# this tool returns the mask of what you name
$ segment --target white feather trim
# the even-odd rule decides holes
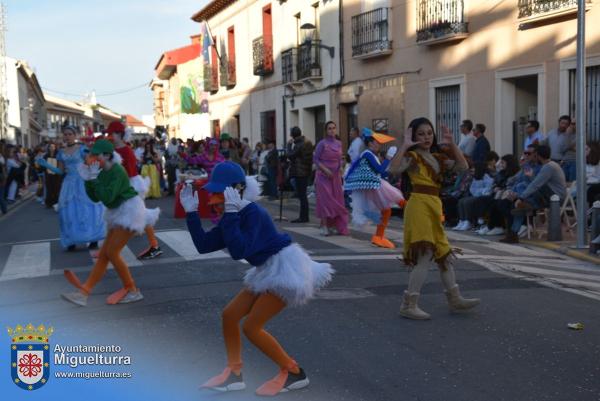
[[[121,156],[118,152],[114,151],[113,152],[113,163],[118,164],[122,164],[122,160],[123,160]]]
[[[256,176],[246,176],[246,187],[244,191],[243,199],[251,202],[255,202],[261,198],[260,194],[261,192],[261,183],[259,183]]]
[[[135,175],[137,176],[130,177],[130,183],[131,185],[142,198],[146,198],[145,197],[149,190],[150,186],[150,178],[148,177],[143,177],[140,175]]]
[[[138,195],[125,201],[118,207],[114,209],[106,209],[104,216],[107,224],[108,228],[118,227],[130,230],[140,234],[144,233],[144,228],[148,225],[154,225],[158,219],[160,208],[150,209],[146,208],[142,199]]]
[[[303,304],[314,297],[315,292],[329,283],[334,272],[330,264],[314,262],[299,244],[293,243],[268,259],[265,263],[260,266],[252,268],[245,273],[244,284],[254,293],[272,292],[278,295],[290,306]]]

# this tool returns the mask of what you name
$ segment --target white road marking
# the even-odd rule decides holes
[[[230,256],[222,250],[206,254],[199,254],[195,247],[188,231],[180,230],[175,231],[171,231],[157,232],[156,235],[159,238],[178,254],[183,257],[187,261],[219,258],[229,258]]]
[[[318,227],[308,226],[303,227],[286,227],[286,230],[294,232],[304,236],[310,237],[324,242],[356,252],[365,252],[382,251],[388,253],[391,251],[397,251],[397,249],[391,250],[376,247],[371,244],[370,241],[364,240],[360,240],[353,238],[350,236],[341,236],[337,235],[333,236],[320,236]],[[398,246],[402,244],[395,244]]]
[[[18,245],[12,246],[8,259],[0,276],[0,281],[43,276],[47,276],[50,271],[50,242]]]

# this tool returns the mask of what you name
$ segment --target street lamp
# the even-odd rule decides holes
[[[327,46],[319,43],[315,45],[312,44],[314,31],[316,28],[315,24],[309,23],[305,23],[299,27],[302,30],[311,31],[309,42],[311,43],[311,46],[315,46],[319,48],[322,48],[327,49],[331,58],[334,58],[335,51],[335,47],[331,46]]]

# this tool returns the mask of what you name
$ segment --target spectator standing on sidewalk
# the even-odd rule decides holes
[[[267,179],[265,183],[265,187],[263,189],[264,193],[268,198],[270,200],[275,200],[278,196],[276,178],[277,180],[277,173],[279,162],[279,157],[275,142],[274,140],[270,140],[267,144],[267,150],[262,153],[266,153],[264,164],[261,168],[261,170],[266,170],[266,175]]]
[[[336,234],[345,235],[349,235],[348,226],[348,212],[345,206],[342,181],[343,166],[342,165],[343,158],[342,145],[340,140],[336,139],[336,124],[332,121],[325,123],[325,138],[318,143],[315,150],[313,161],[317,169],[315,177],[316,209],[316,216],[321,219],[321,235],[327,235]]]
[[[293,127],[291,130],[291,138],[288,142],[287,147],[287,156],[290,161],[289,175],[295,182],[295,186],[296,192],[300,201],[300,217],[290,222],[294,223],[305,223],[309,221],[309,209],[307,193],[308,180],[312,173],[313,145],[310,141],[303,136],[299,127]]]
[[[551,160],[561,165],[565,174],[567,182],[575,181],[576,173],[574,158],[576,137],[574,133],[574,125],[573,127],[571,117],[567,115],[564,115],[559,118],[558,127],[549,132],[543,144],[549,146],[551,151]]]
[[[478,123],[473,130],[473,135],[476,139],[473,153],[472,158],[473,163],[482,162],[486,161],[486,158],[491,149],[488,139],[484,135],[486,128],[485,124]]]
[[[465,157],[472,158],[475,146],[476,139],[472,132],[473,124],[471,120],[465,119],[467,120],[463,120],[460,126],[461,138],[458,146]]]
[[[6,176],[7,178],[6,169],[6,161],[4,156],[5,152],[5,144],[2,140],[0,143],[0,210],[3,214],[7,214],[7,206],[6,201],[4,196],[5,192]]]
[[[541,144],[545,139],[543,133],[539,131],[540,125],[538,121],[534,120],[530,120],[527,125],[525,129],[526,135],[524,142],[524,149],[527,149],[528,146],[532,144]]]
[[[62,174],[58,174],[49,169],[44,170],[45,202],[46,207],[50,208],[58,203],[61,186],[63,178]],[[50,143],[48,146],[48,151],[43,157],[47,163],[54,167],[58,167],[58,162],[57,155],[58,153],[56,144]]]
[[[246,175],[248,175],[250,171],[250,159],[252,155],[252,151],[249,145],[249,141],[248,138],[243,138],[241,143],[241,147],[239,151],[240,153],[240,164],[241,166],[244,170]]]
[[[350,136],[351,142],[347,153],[350,157],[350,162],[353,163],[357,160],[365,149],[364,141],[359,134],[358,128],[352,127],[350,131]]]

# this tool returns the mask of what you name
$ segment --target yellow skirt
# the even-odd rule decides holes
[[[442,269],[445,269],[447,259],[452,251],[442,224],[443,212],[441,199],[437,196],[428,195],[419,193],[412,193],[404,210],[404,257],[405,263],[412,266],[416,264],[419,257],[429,250],[433,251],[434,259]]]
[[[145,164],[142,166],[141,175],[144,177],[149,177],[150,181],[150,186],[146,197],[151,198],[160,198],[161,196],[160,181],[158,172],[157,167],[153,164]]]

